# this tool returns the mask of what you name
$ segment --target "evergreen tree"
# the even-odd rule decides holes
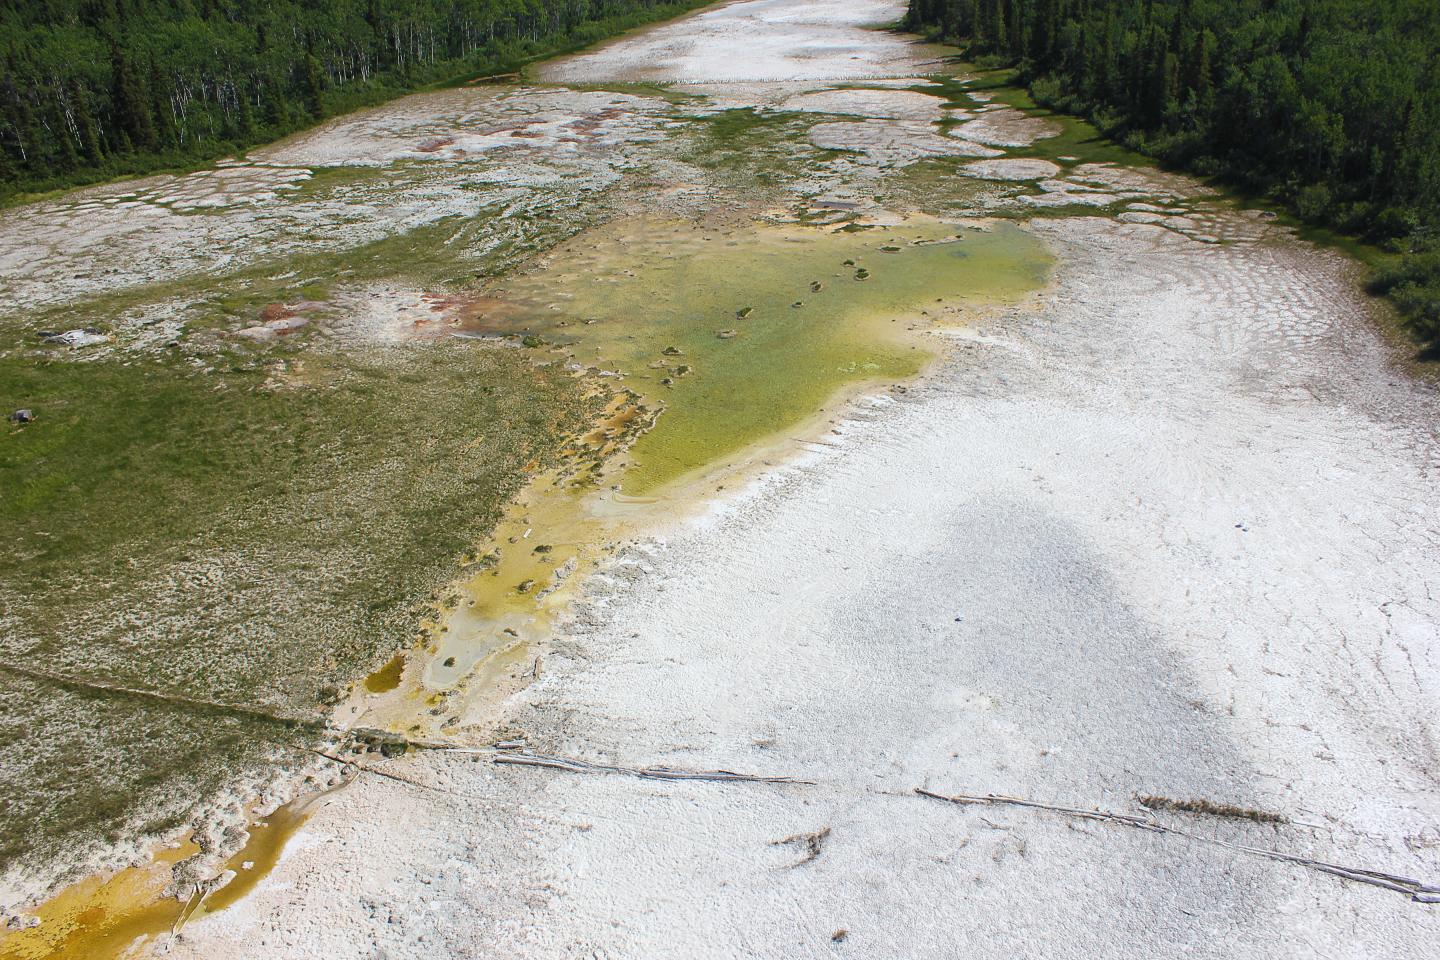
[[[266,105],[267,122],[275,132],[287,132],[291,127],[293,122],[290,114],[288,102],[282,91],[273,86],[268,89],[265,99]]]
[[[991,19],[989,15],[989,0],[970,0],[969,7],[970,19],[972,26],[968,37],[978,47],[983,49],[988,45],[991,39]],[[967,36],[963,31],[958,35],[962,38]]]
[[[253,109],[251,105],[251,94],[247,86],[236,90],[236,104],[234,122],[234,136],[241,144],[250,141],[255,134],[256,127]]]
[[[324,102],[324,86],[323,75],[318,59],[311,54],[307,54],[304,63],[304,70],[306,105],[312,117],[319,119],[325,115]]]
[[[1008,35],[1006,27],[1006,7],[1005,0],[989,0],[989,5],[987,31],[992,49],[996,52],[1005,52],[1008,48]]]
[[[1211,50],[1214,35],[1207,30],[1201,30],[1194,33],[1184,71],[1184,78],[1183,82],[1185,90],[1196,95],[1200,99],[1208,98],[1213,92],[1213,70],[1211,60]]]
[[[112,45],[112,64],[113,86],[112,101],[120,128],[134,148],[149,152],[155,151],[160,145],[144,87],[118,42]]]
[[[79,166],[79,153],[66,116],[57,99],[52,104],[46,125],[49,135],[49,145],[50,162],[56,170],[63,172],[73,171]]]
[[[1178,56],[1166,49],[1161,55],[1160,70],[1157,98],[1160,110],[1160,117],[1168,118],[1173,117],[1178,107],[1178,99],[1180,80],[1180,69]]]
[[[1059,30],[1059,0],[1039,0],[1038,9],[1035,14],[1030,33],[1029,56],[1037,68],[1044,69],[1050,66]]]
[[[157,143],[163,147],[172,147],[181,143],[183,139],[176,123],[172,103],[172,84],[162,72],[156,59],[152,56],[150,63],[150,79],[149,88],[155,125]]]
[[[74,119],[79,131],[81,147],[86,161],[90,166],[98,166],[104,159],[98,128],[89,105],[89,96],[86,90],[77,83],[72,83],[70,93],[70,101],[72,105]]]
[[[43,133],[36,120],[27,97],[15,86],[13,74],[6,77],[3,89],[7,106],[8,124],[13,135],[13,148],[16,165],[33,171],[43,169],[42,145]]]

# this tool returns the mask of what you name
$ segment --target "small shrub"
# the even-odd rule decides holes
[[[1333,205],[1333,197],[1329,187],[1323,184],[1312,184],[1301,189],[1297,194],[1294,201],[1296,211],[1302,219],[1312,223],[1324,221],[1330,213]]]
[[[1372,219],[1367,235],[1373,240],[1382,241],[1411,236],[1419,229],[1419,221],[1415,211],[1391,206],[1379,211]]]

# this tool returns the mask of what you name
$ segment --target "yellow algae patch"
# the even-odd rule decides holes
[[[473,721],[471,694],[487,699],[499,681],[538,670],[530,653],[531,644],[546,638],[554,615],[569,603],[573,589],[603,556],[603,543],[623,534],[624,526],[613,518],[598,518],[587,507],[603,472],[591,472],[588,461],[575,470],[558,470],[538,476],[507,510],[475,571],[455,587],[460,602],[447,608],[438,621],[425,624],[430,646],[409,653],[418,662],[392,696],[365,696],[356,724],[387,728],[411,734],[447,735],[462,717]],[[612,449],[624,431],[616,436],[606,427],[596,427],[593,449]],[[625,421],[624,413],[607,421]]]
[[[42,923],[36,927],[0,938],[0,960],[96,960],[123,956],[133,944],[170,929],[179,917],[184,904],[162,895],[170,881],[172,865],[199,851],[189,842],[177,848],[162,850],[147,864],[119,871],[109,877],[93,876],[69,886],[34,912]]]
[[[405,665],[405,658],[403,653],[394,656],[383,666],[365,678],[364,687],[370,694],[380,694],[388,692],[399,686]]]
[[[150,862],[118,871],[112,875],[88,877],[61,891],[35,911],[41,925],[0,937],[0,960],[113,960],[141,956],[146,946],[175,929],[176,925],[228,907],[249,892],[275,865],[288,841],[308,817],[320,795],[288,804],[249,826],[250,837],[245,846],[228,860],[224,868],[236,872],[231,882],[204,898],[183,902],[164,896],[174,865],[198,852],[198,848],[188,841],[178,847],[159,851]]]
[[[227,861],[225,869],[235,871],[235,876],[229,883],[209,895],[189,918],[218,912],[236,903],[252,890],[277,864],[287,844],[308,818],[325,794],[302,798],[282,806],[267,816],[249,826],[249,838],[244,847]]]

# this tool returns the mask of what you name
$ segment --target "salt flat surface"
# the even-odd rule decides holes
[[[546,651],[541,676],[506,706],[504,729],[536,752],[625,765],[723,769],[806,778],[812,785],[659,781],[493,765],[487,756],[418,752],[333,794],[254,893],[229,910],[191,922],[168,952],[183,958],[636,957],[1166,957],[1431,957],[1440,938],[1440,912],[1390,892],[1205,844],[1027,809],[953,806],[913,795],[916,787],[1141,813],[1137,795],[1209,800],[1284,814],[1287,825],[1156,815],[1201,835],[1440,882],[1440,663],[1435,396],[1393,369],[1344,262],[1251,218],[1222,210],[1180,214],[1201,189],[1183,177],[1090,164],[1045,181],[1017,202],[1059,206],[1143,201],[1138,224],[1090,215],[1032,221],[1059,261],[1051,289],[1024,305],[979,315],[924,384],[859,401],[826,438],[665,540],[635,546],[603,576]],[[743,102],[780,103],[835,79],[923,74],[925,48],[861,26],[898,19],[900,4],[875,0],[750,0],[713,9],[541,68],[544,81],[658,80],[712,85]],[[274,155],[276,164],[371,148],[379,158],[468,162],[453,149],[492,153],[500,136],[583,152],[650,136],[660,123],[648,98],[620,104],[589,95],[552,113],[537,98],[533,139],[454,115],[455,141],[420,150],[436,132],[381,109],[350,144],[339,128]],[[905,132],[885,146],[944,140],[955,150],[989,151],[871,101],[871,119],[827,126]],[[463,212],[467,201],[428,179],[402,206],[422,217],[428,191]],[[414,302],[380,297],[376,324],[401,324]],[[813,861],[788,837],[828,830]],[[290,184],[282,176],[256,179],[258,192]]]
[[[904,90],[864,89],[845,88],[840,89],[813,91],[792,97],[783,103],[782,109],[796,111],[855,115],[867,117],[931,122],[943,119],[947,113],[940,100],[927,94]]]
[[[872,119],[862,122],[836,122],[817,125],[810,130],[810,143],[824,149],[852,151],[860,154],[867,163],[882,166],[903,166],[928,157],[947,156],[994,157],[1000,155],[1000,151],[940,135],[928,124],[899,120]]]
[[[951,134],[975,142],[993,146],[1028,146],[1037,140],[1058,135],[1061,131],[1059,124],[1052,120],[1028,116],[1017,109],[993,107],[952,129]]]
[[[1056,177],[1061,169],[1051,161],[1031,158],[1008,158],[995,160],[982,160],[962,166],[959,172],[966,175],[995,180],[1036,180]]]
[[[1434,397],[1392,372],[1341,259],[1262,232],[1218,248],[1155,226],[1081,217],[1034,222],[1060,258],[1053,289],[955,335],[952,359],[919,389],[858,404],[827,441],[668,541],[637,547],[603,579],[546,658],[546,674],[511,704],[506,726],[536,751],[606,762],[793,775],[816,785],[672,783],[491,765],[485,757],[423,753],[386,769],[414,783],[367,777],[334,798],[259,890],[236,908],[193,925],[173,952],[183,957],[564,956],[827,956],[842,949],[873,957],[1031,956],[1286,957],[1432,955],[1440,913],[1395,893],[1207,845],[1023,809],[958,807],[914,796],[912,789],[1017,795],[1055,804],[1139,812],[1136,795],[1200,798],[1281,813],[1294,822],[1280,826],[1162,814],[1162,820],[1211,837],[1433,880],[1440,874],[1435,706],[1439,688]],[[775,841],[829,827],[819,857]]]
[[[539,78],[554,83],[585,83],[610,81],[690,83],[720,83],[799,80],[836,80],[919,76],[934,66],[934,52],[899,35],[863,29],[899,20],[904,6],[889,0],[740,0],[604,45],[595,51],[541,65]]]

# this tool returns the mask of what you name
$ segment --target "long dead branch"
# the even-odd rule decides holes
[[[701,780],[705,781],[810,784],[815,782],[784,776],[766,776],[737,773],[723,770],[703,771],[693,771],[662,767],[633,768],[620,766],[597,764],[571,758],[555,757],[526,753],[496,753],[491,762],[498,764],[534,766],[581,773],[623,774],[647,779],[668,780]]]
[[[1276,861],[1290,863],[1357,882],[1379,887],[1408,895],[1413,901],[1430,904],[1440,903],[1440,887],[1409,878],[1370,869],[1344,866],[1286,853],[1272,849],[1234,843],[1165,825],[1148,818],[1101,810],[1091,810],[1046,804],[1025,799],[992,794],[982,795],[945,795],[917,787],[913,790],[918,795],[958,805],[1008,805],[1045,810],[1083,819],[1114,823],[1151,832],[1173,835]]]
[[[427,783],[376,767],[358,763],[356,759],[349,759],[319,750],[311,749],[307,751],[340,765],[352,776],[369,775],[429,792],[457,798],[458,799],[493,802],[494,798],[486,795],[467,793]]]

